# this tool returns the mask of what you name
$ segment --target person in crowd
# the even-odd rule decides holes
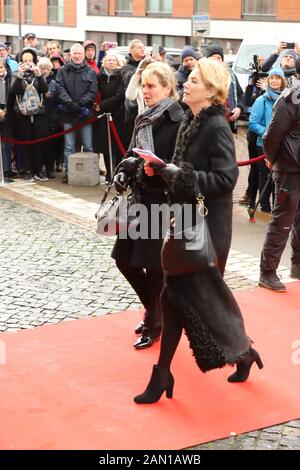
[[[11,116],[12,112],[11,105],[11,99],[10,94],[12,82],[12,74],[7,62],[4,58],[0,58],[0,135],[2,155],[3,169],[4,173],[4,177],[8,178],[16,176],[16,173],[11,170],[12,144],[8,142],[3,141],[1,137],[11,137],[12,131],[12,127]]]
[[[161,176],[168,186],[170,204],[178,203],[183,205],[185,210],[192,206],[196,218],[197,207],[194,178],[199,186],[208,212],[207,217],[209,229],[218,258],[218,265],[191,273],[172,276],[165,272],[164,283],[161,299],[163,314],[163,327],[160,353],[157,365],[154,365],[150,381],[145,391],[133,399],[138,404],[153,403],[159,400],[162,394],[166,391],[167,398],[171,398],[173,393],[174,378],[170,371],[171,363],[184,328],[187,335],[198,366],[204,372],[230,364],[236,364],[238,370],[228,377],[228,382],[242,382],[247,380],[252,365],[255,361],[261,369],[263,365],[258,354],[251,346],[251,342],[245,331],[243,319],[239,308],[230,290],[223,279],[224,270],[231,242],[232,220],[232,194],[238,175],[233,138],[226,118],[224,105],[227,99],[230,77],[229,71],[220,63],[205,58],[199,60],[184,86],[183,100],[190,108],[179,130],[174,154],[173,162],[165,167],[154,166],[155,174]],[[145,164],[147,174],[150,164]]]
[[[94,68],[93,69],[96,73],[97,74],[99,73],[99,69],[96,62],[96,45],[93,41],[89,40],[88,40],[84,42],[83,45],[85,52],[85,57],[86,61],[90,67]]]
[[[57,52],[55,52],[50,56],[50,60],[52,64],[53,68],[52,71],[54,75],[54,78],[56,78],[57,71],[65,64],[64,60],[61,54]]]
[[[274,53],[269,56],[261,66],[261,70],[264,72],[268,72],[272,67],[277,60],[280,54],[284,51],[281,61],[280,66],[283,70],[285,75],[285,78],[289,78],[296,74],[295,65],[296,60],[300,52],[300,47],[296,42],[294,49],[287,49],[287,43],[281,41],[277,46]]]
[[[271,120],[273,107],[286,85],[283,70],[279,68],[273,68],[269,73],[267,84],[267,88],[265,92],[262,96],[258,97],[252,107],[249,119],[249,130],[253,132],[257,135],[257,155],[263,155],[263,149],[262,138]],[[260,203],[262,212],[271,213],[270,197],[273,191],[273,185],[270,183],[266,190],[262,193],[268,179],[270,172],[264,161],[259,161],[257,165],[259,176],[259,193],[262,194]],[[255,196],[250,201],[249,208],[254,210],[255,202]]]
[[[10,57],[8,53],[8,49],[5,43],[1,42],[0,43],[0,58],[5,60],[11,71],[13,73],[17,72],[18,68],[18,63]]]
[[[299,148],[300,144],[299,124],[300,118],[300,104],[299,100],[300,86],[300,59],[298,58],[295,65],[298,83],[298,87],[285,90],[275,105],[272,119],[263,138],[264,152],[269,165],[272,169],[273,180],[275,185],[275,199],[270,224],[265,239],[261,256],[259,286],[279,292],[286,292],[286,287],[281,281],[276,272],[290,233],[291,233],[291,267],[290,276],[300,280],[300,158]]]
[[[70,48],[67,48],[63,50],[63,58],[65,63],[69,62],[71,59],[71,52]]]
[[[31,32],[29,32],[24,35],[23,40],[24,45],[23,48],[29,48],[34,49],[38,57],[45,55],[40,51],[38,49],[38,40],[35,33]],[[19,62],[21,61],[20,56],[21,53],[19,51],[16,55],[15,59],[18,63]]]
[[[182,97],[184,88],[182,87],[187,80],[191,72],[197,64],[197,61],[201,58],[201,53],[196,49],[189,45],[183,47],[181,54],[181,64],[178,70],[175,75],[177,83],[177,90],[179,94],[180,100]]]
[[[250,75],[248,84],[245,89],[244,100],[248,117],[250,116],[251,108],[257,98],[265,92],[267,85],[267,78],[258,76],[258,75],[256,70],[252,70]],[[239,200],[239,204],[244,205],[250,205],[250,207],[254,207],[252,202],[256,200],[257,193],[258,191],[259,175],[258,169],[256,164],[251,164],[248,179],[248,184],[245,193]],[[248,152],[250,160],[258,157],[256,144],[258,135],[248,129],[247,136]],[[257,66],[261,72],[261,66],[264,62],[265,58],[261,55],[257,59]],[[253,222],[256,220],[252,216],[249,221]]]
[[[142,78],[144,99],[147,107],[144,112],[137,116],[131,143],[126,156],[121,163],[115,178],[115,186],[118,191],[123,192],[129,184],[133,194],[133,199],[147,208],[147,220],[140,223],[148,226],[148,237],[133,239],[129,238],[125,239],[117,238],[112,254],[118,268],[136,292],[145,309],[144,318],[134,331],[141,335],[134,344],[135,349],[142,349],[150,347],[160,336],[162,324],[162,316],[159,299],[163,283],[163,274],[161,266],[160,255],[164,235],[162,231],[161,222],[151,220],[151,206],[166,203],[166,185],[160,176],[148,177],[144,171],[144,160],[135,157],[130,149],[137,147],[152,151],[167,162],[171,160],[173,154],[178,128],[183,116],[183,111],[177,101],[176,85],[173,71],[168,65],[161,62],[153,62],[143,71]],[[158,233],[158,238],[151,238],[151,228],[156,222],[159,226]]]
[[[231,68],[229,68],[229,72],[231,77],[231,81],[228,98],[226,104],[228,119],[231,129],[233,133],[237,133],[237,122],[241,114],[244,110],[244,98],[243,91],[235,74]],[[224,50],[220,45],[216,44],[210,44],[206,50],[206,57],[210,59],[219,61],[224,63]]]
[[[14,125],[16,129],[17,138],[25,141],[37,139],[44,136],[44,131],[43,126],[44,120],[43,116],[45,109],[42,103],[43,96],[48,90],[48,86],[37,65],[37,54],[35,49],[29,48],[25,48],[20,54],[20,62],[18,68],[18,74],[11,88],[11,93],[15,100],[14,109]],[[25,172],[25,180],[32,181],[32,180],[43,181],[48,179],[42,174],[42,144],[35,144],[31,146],[25,144],[22,148],[22,155]],[[22,115],[18,103],[24,94],[28,84],[33,84],[41,98],[41,106],[39,112],[31,116]]]
[[[100,71],[102,64],[102,63],[105,56],[111,47],[111,43],[108,41],[103,41],[100,47],[97,60],[97,66]]]
[[[132,76],[127,87],[125,95],[126,100],[130,101],[134,103],[136,102],[138,106],[138,114],[142,113],[145,109],[146,105],[145,105],[142,87],[142,72],[148,65],[154,61],[150,56],[146,56],[139,64],[136,70]]]
[[[130,42],[129,47],[129,53],[127,59],[127,63],[122,67],[121,71],[121,75],[125,86],[125,91],[127,88],[130,80],[132,76],[135,72],[140,62],[144,59],[145,55],[145,48],[143,42],[137,39],[135,39]],[[134,121],[138,113],[138,108],[137,104],[133,107],[131,103],[128,107],[125,99],[125,121],[127,129],[128,141],[129,144],[133,130],[134,126]]]
[[[120,69],[124,64],[122,56],[111,53],[107,53],[104,58],[101,70],[97,77],[99,94],[100,94],[100,102],[97,108],[98,113],[111,113],[113,121],[116,127],[117,131],[122,143],[126,141],[126,130],[124,124],[124,116],[125,112],[124,105],[125,90],[123,81],[121,76]],[[95,122],[94,133],[94,150],[103,154],[106,168],[106,180],[111,181],[113,171],[123,156],[112,133],[111,132],[112,155],[112,162],[110,162],[108,140],[107,117]]]
[[[46,55],[49,59],[54,54],[60,54],[60,45],[58,41],[54,40],[51,40],[47,42],[46,47]]]
[[[74,44],[71,48],[71,60],[58,70],[56,77],[56,94],[59,105],[58,106],[61,112],[61,118],[64,123],[64,131],[70,129],[83,120],[91,118],[93,114],[93,107],[97,93],[97,81],[95,71],[85,62],[84,53],[84,47],[80,44]],[[76,132],[65,134],[64,141],[64,159],[65,173],[63,182],[68,183],[68,157],[75,152],[76,145]],[[83,151],[89,152],[93,152],[92,139],[92,125],[88,124],[80,129],[78,132],[82,141]]]

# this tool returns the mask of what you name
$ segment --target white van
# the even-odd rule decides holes
[[[244,39],[241,44],[237,54],[232,68],[238,78],[240,85],[244,91],[248,83],[250,67],[253,62],[253,55],[257,55],[264,56],[266,60],[270,55],[274,53],[276,48],[280,41],[294,42],[296,40],[289,39],[286,34],[284,38],[276,38],[269,35],[261,38],[255,37],[255,33],[253,33],[253,37]],[[285,51],[283,50],[277,60],[273,66],[279,66],[282,56]]]

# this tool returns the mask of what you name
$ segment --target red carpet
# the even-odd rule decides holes
[[[0,365],[0,449],[177,449],[276,424],[300,417],[300,282],[288,284],[288,294],[278,294],[262,289],[239,293],[236,296],[244,314],[248,334],[255,339],[255,346],[261,354],[266,367],[260,372],[254,364],[249,380],[243,384],[229,384],[226,379],[233,369],[229,367],[204,374],[197,369],[184,337],[174,361],[173,371],[175,378],[174,397],[171,401],[164,397],[155,405],[135,405],[132,399],[134,395],[143,391],[148,381],[152,367],[158,357],[159,343],[147,350],[137,351],[131,346],[136,337],[132,332],[140,316],[139,312],[129,312],[84,320],[70,321],[15,333],[1,334],[0,339],[6,346],[7,363]]]

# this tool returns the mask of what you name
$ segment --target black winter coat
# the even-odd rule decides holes
[[[263,138],[264,150],[267,160],[273,163],[273,171],[284,172],[300,172],[300,111],[299,98],[300,88],[294,89],[286,90],[285,95],[278,100],[274,106],[272,119]]]
[[[78,65],[70,61],[58,70],[56,77],[56,90],[58,102],[65,107],[62,114],[62,120],[65,122],[72,122],[75,118],[68,112],[68,106],[72,103],[76,103],[83,107],[90,109],[90,114],[83,119],[87,119],[91,117],[93,110],[93,105],[95,101],[98,90],[97,84],[96,73],[85,61],[82,64]]]
[[[113,258],[132,266],[162,270],[161,265],[160,256],[164,233],[157,239],[141,239],[133,240],[129,239],[123,240],[117,239],[112,254]],[[163,114],[156,122],[153,128],[153,137],[155,154],[167,162],[171,161],[174,151],[177,133],[180,123],[183,118],[183,111],[178,103],[174,102]],[[159,204],[167,203],[166,185],[162,179],[158,176],[148,177],[143,171],[144,160],[140,159],[138,170],[131,184],[134,200],[139,203],[143,204],[147,207],[149,216],[151,209],[151,204]],[[118,171],[124,171],[121,165]],[[127,156],[132,156],[131,152],[128,152]],[[147,224],[150,226],[150,217]],[[161,232],[161,224],[159,224],[159,229]],[[136,144],[132,142],[133,146]]]
[[[232,193],[238,177],[238,169],[236,164],[234,143],[231,131],[225,117],[225,109],[221,106],[212,106],[196,116],[190,130],[183,134],[192,118],[190,111],[183,123],[178,138],[174,159],[174,163],[181,166],[182,170],[174,183],[171,194],[172,202],[188,202],[195,203],[193,180],[193,171],[196,173],[201,192],[205,197],[205,204],[208,209],[208,223],[219,260],[220,271],[223,275],[231,242],[232,230]]]
[[[189,112],[179,131],[173,162],[181,168],[170,188],[170,203],[192,203],[196,209],[193,178],[195,173],[201,192],[205,197],[205,204],[208,209],[207,219],[211,235],[219,260],[219,266],[194,273],[175,276],[165,276],[165,283],[161,298],[170,300],[163,304],[165,309],[173,309],[168,314],[177,316],[185,330],[198,366],[203,372],[229,364],[232,364],[249,352],[250,342],[246,335],[243,320],[238,306],[228,287],[222,278],[231,242],[232,220],[232,192],[237,180],[238,173],[235,157],[235,149],[231,131],[225,117],[225,108],[213,105],[194,117]]]

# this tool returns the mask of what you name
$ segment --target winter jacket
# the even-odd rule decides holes
[[[93,110],[93,104],[95,101],[97,93],[97,81],[95,72],[85,61],[81,64],[77,65],[70,61],[58,70],[56,77],[56,87],[58,102],[62,105],[60,108],[62,112],[62,120],[65,122],[73,122],[74,118],[78,117],[71,113],[70,105],[76,103],[82,108],[86,108],[89,110],[89,114],[85,116],[85,120],[91,117]]]
[[[262,147],[263,145],[262,137],[264,134],[271,120],[273,107],[275,103],[276,99],[271,95],[269,90],[266,90],[266,92],[256,100],[252,107],[251,112],[249,118],[249,129],[253,132],[258,135],[257,142],[257,146]],[[277,95],[277,99],[280,97]]]
[[[273,171],[284,172],[300,172],[300,108],[299,99],[300,87],[290,89],[285,92],[275,104],[273,116],[268,128],[263,138],[264,149],[267,160],[273,163]]]

